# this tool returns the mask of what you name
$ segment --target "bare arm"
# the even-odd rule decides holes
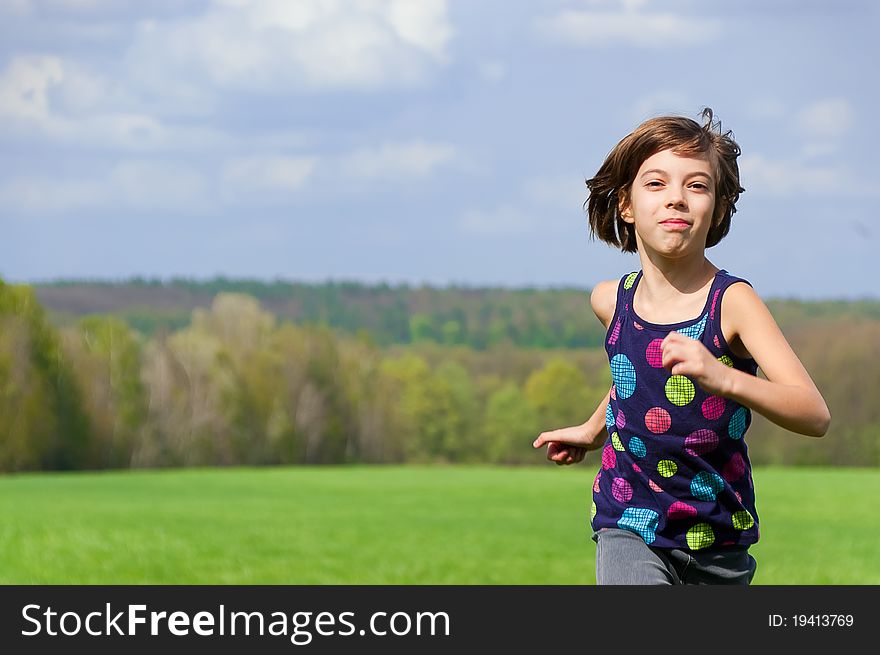
[[[541,433],[533,443],[533,448],[539,448],[548,443],[547,458],[560,464],[569,464],[582,460],[586,451],[600,449],[608,437],[605,425],[605,413],[610,397],[610,388],[590,417],[582,424]],[[616,301],[617,280],[601,282],[595,286],[591,294],[591,305],[596,316],[607,330],[615,311]]]
[[[722,299],[722,316],[730,316],[730,341],[738,337],[765,375],[766,380],[726,366],[714,358],[701,343],[675,332],[670,333],[663,342],[663,364],[673,374],[687,375],[693,378],[708,392],[729,398],[758,412],[773,422],[791,431],[810,436],[821,437],[827,432],[831,418],[827,405],[810,376],[788,343],[769,311],[751,287],[744,284],[733,284]]]
[[[730,287],[722,302],[729,301],[728,316],[734,317],[733,330],[764,373],[766,380],[730,368],[723,395],[751,408],[785,429],[809,436],[820,437],[827,432],[831,418],[827,405],[810,376],[790,346],[766,306],[749,285],[737,284]]]

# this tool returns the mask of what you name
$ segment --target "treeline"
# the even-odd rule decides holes
[[[529,444],[540,431],[584,421],[610,386],[607,357],[602,349],[521,349],[506,342],[485,350],[427,342],[383,347],[365,330],[357,336],[343,336],[324,326],[302,326],[279,320],[253,297],[236,293],[218,293],[208,308],[194,310],[186,328],[145,337],[115,316],[87,316],[61,328],[54,327],[30,287],[0,284],[0,471],[180,466],[431,462],[537,464],[545,461]],[[757,416],[748,438],[755,463],[880,465],[878,390],[880,386],[880,322],[817,319],[788,335],[828,401],[834,418],[829,436],[821,441],[786,433]]]
[[[437,343],[486,351],[505,343],[518,348],[596,348],[602,346],[603,330],[589,308],[589,289],[524,289],[410,286],[369,285],[352,282],[331,282],[310,284],[279,281],[235,280],[219,277],[205,282],[178,278],[167,281],[137,278],[123,282],[65,281],[36,285],[37,296],[56,324],[71,324],[86,314],[112,314],[149,338],[163,330],[174,331],[188,326],[194,309],[207,309],[218,293],[239,293],[255,297],[265,309],[280,318],[301,325],[323,324],[351,337],[365,330],[378,345]],[[783,329],[816,319],[835,318],[880,320],[880,301],[837,301],[805,302],[775,299],[767,302]]]
[[[442,353],[434,347],[382,350],[364,334],[359,338],[341,338],[325,327],[280,323],[254,299],[241,294],[218,294],[208,310],[196,309],[188,328],[144,339],[115,316],[90,316],[59,330],[53,329],[30,287],[4,285],[0,287],[0,471],[203,465],[319,464],[362,462],[475,462],[534,463],[542,460],[528,445],[543,425],[562,425],[603,395],[610,379],[600,365],[599,352],[584,351],[571,358],[503,349],[489,354],[461,348]]]

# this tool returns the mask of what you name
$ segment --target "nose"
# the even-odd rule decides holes
[[[666,208],[675,208],[686,209],[687,206],[684,194],[677,188],[670,186],[666,200]]]

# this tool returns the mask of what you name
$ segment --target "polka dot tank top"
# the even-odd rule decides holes
[[[733,282],[748,282],[721,270],[716,274],[701,314],[695,319],[667,325],[652,324],[634,313],[632,299],[643,273],[634,271],[621,279],[618,289],[617,304],[605,341],[613,379],[609,403],[606,408],[606,425],[609,437],[602,452],[602,463],[593,485],[592,529],[619,528],[635,532],[651,547],[684,549],[694,551],[710,547],[745,546],[755,543],[759,536],[751,469],[744,436],[751,422],[751,410],[729,399],[708,394],[687,376],[671,375],[661,364],[661,341],[672,330],[701,341],[712,354],[725,364],[755,376],[758,367],[753,359],[741,359],[732,353],[721,332],[720,310],[723,293]]]

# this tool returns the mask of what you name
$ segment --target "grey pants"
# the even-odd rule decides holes
[[[649,547],[641,537],[630,531],[619,529],[602,529],[592,537],[597,543],[596,566],[597,585],[673,585],[684,584],[707,585],[711,584],[748,585],[754,576],[757,563],[745,547],[708,549],[694,552],[678,549],[662,549]]]

